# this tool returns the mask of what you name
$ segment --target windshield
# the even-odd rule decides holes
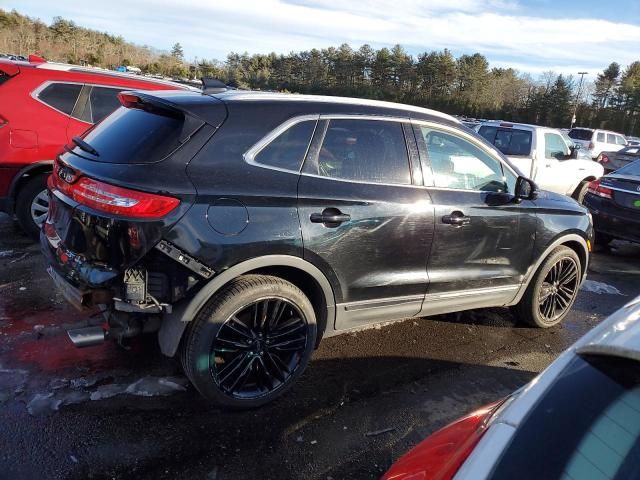
[[[598,479],[629,480],[640,480],[640,465],[637,460],[640,456],[640,363],[624,358],[600,355],[574,359],[523,421],[492,472],[491,479],[548,480],[560,479],[565,480]]]
[[[591,140],[593,135],[593,131],[588,129],[582,129],[574,128],[569,131],[568,136],[573,139],[578,140],[589,141]]]

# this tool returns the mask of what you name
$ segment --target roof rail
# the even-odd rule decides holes
[[[225,83],[217,79],[211,78],[206,78],[204,77],[201,79],[202,83],[203,94],[212,94],[221,93],[227,91],[229,88]]]

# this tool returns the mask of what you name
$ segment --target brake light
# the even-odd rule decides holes
[[[605,187],[601,185],[599,180],[595,180],[590,183],[588,187],[588,193],[598,196],[602,198],[611,199],[613,198],[613,190],[609,188]]]
[[[422,479],[445,480],[451,479],[471,453],[486,430],[488,421],[503,401],[500,401],[482,408],[450,424],[428,437],[397,461],[383,476],[383,480],[403,480]]]
[[[590,142],[588,146],[589,151],[590,150],[593,150],[594,148],[595,147],[593,142]]]
[[[608,163],[609,161],[608,155],[602,154],[601,155],[600,163]]]
[[[501,122],[500,125],[502,127],[513,127],[513,124],[508,122]]]
[[[28,62],[33,63],[46,63],[46,60],[42,57],[37,55],[31,54],[28,57]]]
[[[133,108],[140,107],[142,103],[141,98],[133,94],[123,93],[119,93],[117,96],[120,101],[122,105],[128,108]]]
[[[49,180],[49,188],[57,190],[79,203],[96,210],[116,215],[137,218],[159,218],[163,217],[175,209],[181,201],[177,198],[134,190],[113,185],[86,177],[80,176],[70,168],[56,163],[54,171]]]

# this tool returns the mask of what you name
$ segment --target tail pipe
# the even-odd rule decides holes
[[[74,346],[79,347],[79,348],[100,345],[105,341],[106,333],[104,329],[100,326],[93,326],[91,327],[87,327],[69,330],[68,329],[67,333]]]

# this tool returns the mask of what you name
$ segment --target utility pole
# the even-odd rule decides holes
[[[579,72],[577,73],[581,76],[580,81],[576,95],[574,109],[571,121],[570,128],[574,128],[573,127],[576,121],[577,105],[578,107],[579,95],[580,95],[584,77],[588,72]]]

